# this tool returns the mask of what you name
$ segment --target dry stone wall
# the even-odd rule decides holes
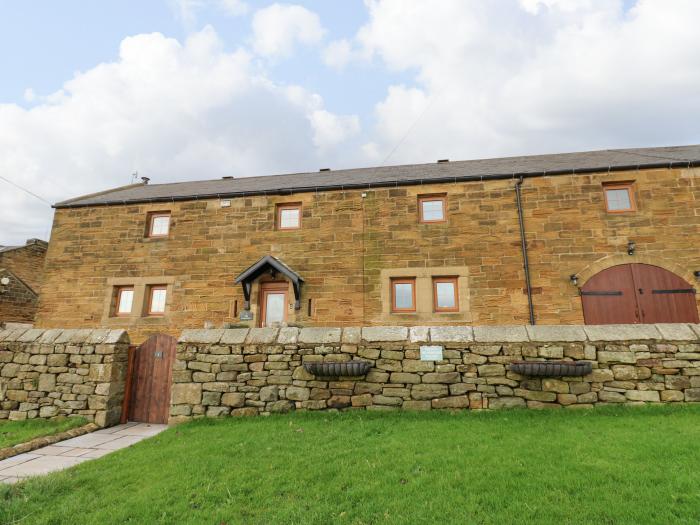
[[[119,422],[123,398],[129,342],[128,335],[124,330],[80,329],[19,329],[0,330],[0,419],[22,420],[36,418],[49,418],[57,415],[82,416],[103,427]]]
[[[185,330],[179,339],[173,373],[171,423],[203,416],[248,415],[284,412],[292,410],[355,409],[377,410],[490,409],[513,407],[546,408],[582,408],[605,404],[632,404],[670,402],[700,402],[700,325],[674,324],[662,325],[451,327],[278,328],[211,330]],[[508,369],[510,364],[517,360],[591,362],[593,372],[581,377],[524,377]],[[317,362],[345,362],[355,360],[368,361],[372,366],[364,377],[317,377],[307,372],[303,364]],[[441,361],[421,360],[421,345],[442,347]]]

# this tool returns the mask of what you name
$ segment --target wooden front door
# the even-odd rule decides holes
[[[287,320],[288,300],[288,294],[289,284],[286,282],[265,282],[261,283],[260,300],[260,326],[264,327],[269,326],[274,326]]]
[[[163,334],[158,334],[151,337],[141,345],[133,348],[133,353],[130,357],[130,376],[128,414],[128,420],[151,423],[167,423],[169,415],[170,401],[170,392],[172,380],[172,368],[176,352],[176,339]]]
[[[600,272],[587,281],[581,290],[584,317],[586,324],[617,324],[698,322],[698,311],[693,287],[674,273],[656,266],[644,264],[626,264],[609,268]]]

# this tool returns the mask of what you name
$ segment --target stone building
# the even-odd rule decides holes
[[[37,239],[29,239],[24,246],[0,246],[0,323],[32,323],[37,309],[39,288],[42,282],[44,261],[48,244],[44,241]]]
[[[698,322],[698,300],[695,290],[700,273],[700,145],[690,146],[602,151],[371,168],[161,184],[137,184],[57,203],[36,324],[41,327],[127,329],[133,343],[157,333],[178,335],[183,329],[243,325],[251,327],[283,324],[304,326],[576,324]]]

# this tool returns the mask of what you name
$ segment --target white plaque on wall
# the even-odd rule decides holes
[[[420,346],[420,359],[423,361],[439,361],[443,360],[443,346]]]

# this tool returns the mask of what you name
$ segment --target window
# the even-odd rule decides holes
[[[636,209],[635,205],[632,182],[624,182],[620,183],[604,184],[604,189],[606,204],[606,210],[610,213],[620,213],[634,211]]]
[[[147,237],[167,237],[169,234],[170,212],[155,212],[149,214],[148,223]]]
[[[279,230],[288,230],[299,229],[301,226],[301,204],[283,204],[277,206],[277,226]]]
[[[399,279],[392,279],[391,287],[392,297],[392,312],[400,313],[403,312],[416,312],[416,306],[415,283],[415,278],[401,278]]]
[[[155,285],[150,287],[149,300],[147,314],[150,315],[162,315],[165,313],[167,289],[165,285]]]
[[[445,222],[446,195],[425,195],[418,197],[419,203],[419,221],[422,223],[432,223]]]
[[[117,316],[123,316],[131,314],[133,303],[134,291],[133,287],[118,287],[116,290],[116,305],[114,313]]]
[[[435,312],[459,312],[459,307],[458,294],[457,277],[435,277],[433,280],[434,302],[434,308]]]

